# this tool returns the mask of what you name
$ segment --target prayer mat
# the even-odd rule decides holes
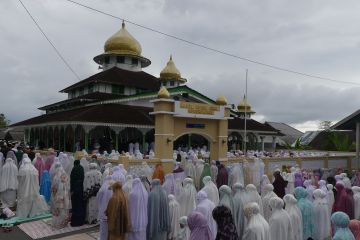
[[[61,238],[57,238],[56,240],[97,240],[97,238],[95,238],[90,235],[86,233],[81,233],[83,234],[77,234]]]
[[[15,225],[17,224],[29,222],[41,220],[42,219],[50,218],[53,216],[50,214],[43,214],[45,215],[40,215],[35,217],[29,218],[22,218],[16,217],[16,216],[6,220],[0,219],[0,226],[4,225],[8,225],[10,224]]]
[[[41,221],[37,221],[26,223],[20,224],[18,227],[30,237],[33,239],[37,239],[67,233],[79,230],[90,228],[91,228],[98,225],[97,224],[78,226],[80,227],[71,227],[70,224],[66,227],[61,229],[53,229],[49,223],[50,220],[46,219],[45,221],[39,220]]]

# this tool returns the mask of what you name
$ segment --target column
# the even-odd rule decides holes
[[[264,151],[264,136],[260,136],[261,144],[261,150]]]
[[[119,149],[119,135],[120,131],[124,130],[126,128],[122,127],[110,127],[115,133],[116,137],[115,135],[115,150],[118,151]]]
[[[71,126],[73,133],[73,146],[72,151],[75,152],[76,150],[76,125],[71,125]]]
[[[63,150],[65,153],[66,149],[66,126],[63,126],[64,132],[63,142],[64,148]]]
[[[150,130],[146,128],[140,128],[138,129],[142,134],[142,153],[145,154],[145,153],[147,150],[146,148],[145,150],[146,137],[146,133]]]
[[[275,153],[276,147],[276,136],[273,136],[272,139],[272,148]]]
[[[89,149],[89,132],[96,126],[83,126],[85,133],[85,149],[88,153]]]
[[[360,162],[360,122],[356,122],[356,161],[355,168],[358,169],[360,165],[359,160]]]
[[[191,134],[188,134],[188,149],[190,149],[191,145]]]

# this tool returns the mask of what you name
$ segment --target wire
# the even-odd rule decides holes
[[[282,67],[269,64],[243,57],[227,52],[210,47],[203,44],[198,43],[173,35],[169,34],[153,28],[145,26],[129,20],[125,19],[103,11],[94,8],[72,0],[64,0],[74,4],[105,15],[109,16],[113,18],[118,19],[131,24],[138,27],[154,32],[185,43],[205,49],[211,51],[231,57],[245,61],[255,64],[263,66],[277,70],[286,72],[307,77],[319,79],[333,82],[340,83],[355,85],[360,85],[360,83],[353,82],[349,81],[344,81],[320,76],[306,73],[289,69]]]
[[[49,43],[52,47],[59,57],[68,68],[75,76],[78,80],[82,80],[80,78],[74,70],[70,65],[65,59],[60,52],[48,37],[46,34],[35,19],[30,12],[26,7],[22,1],[20,0],[19,1],[27,13],[35,24],[39,30]]]

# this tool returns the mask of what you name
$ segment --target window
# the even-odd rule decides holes
[[[123,56],[117,56],[116,59],[117,59],[117,63],[124,63],[125,61],[125,57]]]
[[[106,56],[104,60],[105,65],[106,64],[109,64],[110,60],[110,57],[108,56]]]
[[[175,85],[174,81],[170,81],[170,86],[174,86]]]
[[[124,94],[124,86],[118,85],[112,85],[112,93],[115,94],[120,94],[118,95]]]
[[[83,88],[79,88],[78,92],[79,90],[79,96],[85,95],[84,94],[84,89]]]
[[[138,65],[138,59],[134,58],[132,58],[132,64],[134,65]]]
[[[88,86],[88,93],[93,93],[94,91],[94,85],[92,84]]]

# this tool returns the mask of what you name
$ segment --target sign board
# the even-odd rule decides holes
[[[225,107],[223,106],[208,104],[179,101],[175,101],[174,116],[177,117],[196,118],[213,119],[217,119],[217,120],[226,118],[225,117]]]

